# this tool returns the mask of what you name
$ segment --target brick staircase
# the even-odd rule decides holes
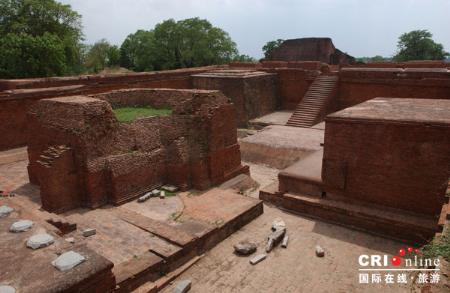
[[[45,150],[43,152],[40,156],[40,160],[36,161],[41,165],[46,168],[51,168],[55,160],[56,160],[65,152],[70,149],[70,148],[64,145],[59,145],[61,146],[51,146],[49,147]]]
[[[316,78],[311,85],[305,95],[288,121],[286,125],[288,126],[303,127],[310,127],[322,121],[322,120],[326,114],[328,104],[335,95],[338,82],[338,76],[334,75],[321,75]]]

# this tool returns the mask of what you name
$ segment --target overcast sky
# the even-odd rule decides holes
[[[227,31],[236,43],[241,54],[246,54],[257,58],[262,57],[261,49],[265,42],[280,38],[285,39],[307,37],[331,37],[336,47],[356,57],[380,55],[391,56],[395,53],[398,38],[402,33],[417,29],[427,29],[433,33],[435,41],[443,44],[446,51],[450,51],[450,0],[59,0],[68,4],[81,14],[86,42],[91,43],[103,38],[119,46],[127,35],[139,29],[152,29],[155,24],[170,18],[177,20],[194,17],[205,18],[213,24]]]

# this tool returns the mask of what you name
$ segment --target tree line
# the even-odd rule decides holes
[[[399,38],[397,45],[397,52],[391,57],[385,57],[378,55],[371,57],[363,57],[357,58],[357,61],[366,63],[371,62],[382,62],[393,61],[400,62],[418,60],[443,60],[450,56],[450,54],[444,50],[443,45],[435,42],[432,38],[432,33],[427,30],[415,30],[410,32],[402,34]],[[278,39],[276,40],[267,42],[262,48],[265,58],[269,58],[272,51],[279,47],[284,41],[283,39]]]
[[[159,23],[151,30],[139,30],[129,35],[120,46],[113,45],[103,39],[92,45],[85,44],[82,32],[81,16],[68,5],[61,4],[55,0],[0,0],[0,78],[18,78],[75,75],[86,73],[97,73],[109,67],[121,67],[134,71],[145,71],[183,68],[228,63],[232,61],[256,61],[249,56],[239,54],[236,44],[226,31],[212,25],[209,21],[197,17],[178,21],[171,19]],[[419,60],[442,60],[449,56],[441,44],[434,42],[431,33],[426,30],[416,30],[399,36],[398,51],[392,59],[380,56],[366,57],[365,61],[392,60],[398,61]],[[266,43],[262,49],[266,57],[283,43],[282,39]]]
[[[82,31],[81,16],[68,5],[62,4],[54,0],[0,0],[0,78],[18,78],[68,75],[86,73],[97,73],[108,67],[116,67],[120,66],[135,71],[145,71],[171,69],[229,63],[234,60],[249,61],[254,60],[246,55],[239,55],[236,44],[224,30],[214,26],[206,20],[198,18],[193,18],[177,21],[170,19],[158,24],[151,30],[141,30],[129,35],[120,46],[113,45],[103,39],[92,45],[85,45]]]

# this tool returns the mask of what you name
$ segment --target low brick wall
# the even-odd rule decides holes
[[[28,116],[29,133],[28,142],[29,164],[28,169],[30,181],[41,186],[41,197],[44,209],[56,212],[62,212],[81,206],[95,208],[107,203],[120,204],[141,195],[145,192],[163,184],[173,184],[184,190],[189,188],[204,189],[222,182],[243,172],[248,172],[248,168],[242,166],[236,130],[235,111],[234,107],[223,94],[217,91],[160,89],[136,89],[117,91],[90,96],[74,96],[39,100],[31,109]],[[111,104],[123,106],[135,106],[172,107],[171,116],[141,118],[129,123],[119,123],[112,112]]]
[[[449,100],[401,99],[378,98],[327,116],[326,123],[322,178],[327,192],[344,196],[348,201],[356,200],[438,218],[443,205],[450,172],[449,166],[450,158],[450,115],[447,110],[450,106]]]
[[[340,77],[337,101],[337,109],[343,109],[377,97],[419,98],[424,99],[450,99],[450,70],[440,68],[434,69],[421,69],[411,68],[407,69],[397,68],[342,68],[339,74]]]
[[[192,88],[190,75],[215,69],[221,67],[215,66],[204,67],[154,72],[150,72],[103,76],[60,77],[16,80],[0,80],[0,98],[0,133],[2,133],[2,137],[0,141],[0,150],[4,150],[26,145],[27,144],[26,137],[27,128],[26,119],[26,112],[36,101],[44,98],[48,98],[77,95],[86,95],[107,92],[107,91],[130,88],[176,88],[174,89]]]

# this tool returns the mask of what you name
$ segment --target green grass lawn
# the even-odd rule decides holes
[[[148,107],[121,107],[123,108],[119,108],[113,109],[113,110],[117,119],[121,122],[131,122],[139,118],[154,116],[167,116],[172,114],[172,110],[170,109],[159,109]]]

